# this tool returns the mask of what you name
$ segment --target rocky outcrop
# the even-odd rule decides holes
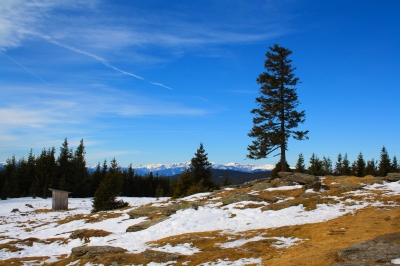
[[[176,213],[178,210],[193,209],[197,210],[199,205],[195,203],[191,202],[187,202],[181,201],[183,202],[175,203],[170,204],[172,205],[162,206],[145,206],[129,211],[128,214],[132,220],[133,219],[134,219],[142,217],[148,217],[150,218],[155,217],[166,216],[170,216]]]
[[[340,183],[335,184],[331,184],[330,187],[333,188],[334,188],[343,193],[346,192],[358,190],[362,188],[364,186],[356,183],[353,183],[349,181],[345,181]]]
[[[137,224],[130,226],[126,229],[126,232],[135,232],[144,230],[167,219],[167,217],[161,217],[163,218],[158,218],[150,220],[146,220]]]
[[[107,253],[112,254],[120,253],[124,253],[127,251],[124,249],[119,247],[107,246],[81,246],[73,248],[72,248],[71,252],[71,256],[75,256],[79,258],[92,258],[102,256]]]
[[[255,201],[259,202],[264,200],[258,196],[240,192],[236,192],[228,195],[224,198],[222,200],[223,204],[226,205],[238,202],[245,201]]]
[[[271,183],[275,186],[281,186],[298,184],[302,185],[307,189],[314,188],[312,189],[319,190],[320,188],[320,182],[319,178],[313,175],[306,174],[294,172],[277,172],[280,177],[280,178],[272,180]]]
[[[156,251],[148,249],[141,253],[141,257],[153,260],[164,261],[173,261],[178,259],[182,256],[180,254],[174,253],[169,253],[160,251]]]
[[[392,182],[399,181],[400,179],[400,173],[388,173],[386,179],[388,181]]]
[[[343,249],[338,252],[338,262],[331,264],[331,266],[361,265],[392,265],[390,262],[395,259],[400,258],[400,232],[389,234],[379,236],[372,240],[352,245],[347,248]]]
[[[161,211],[160,207],[152,206],[143,206],[136,209],[132,210],[127,213],[129,215],[130,219],[136,219],[142,217],[148,217],[153,216],[160,213]]]
[[[192,202],[181,202],[177,203],[174,203],[168,206],[164,209],[163,209],[162,213],[167,216],[170,216],[174,214],[179,210],[192,209],[197,210],[199,206],[199,205],[196,204]]]

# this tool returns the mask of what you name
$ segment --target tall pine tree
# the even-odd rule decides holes
[[[297,131],[292,129],[297,128],[300,123],[304,123],[305,119],[305,111],[297,112],[296,108],[299,104],[298,98],[295,87],[299,80],[294,74],[295,68],[291,64],[292,60],[288,58],[292,53],[290,50],[275,44],[274,47],[269,47],[270,51],[266,53],[267,60],[265,61],[264,66],[267,71],[259,75],[256,81],[261,85],[260,91],[261,96],[256,98],[257,108],[250,112],[256,116],[252,119],[254,124],[252,129],[248,135],[254,139],[247,149],[250,153],[246,156],[251,159],[258,159],[265,158],[270,154],[276,150],[280,149],[280,160],[282,167],[282,171],[287,171],[286,166],[286,154],[288,140],[290,136],[298,140],[308,139],[307,135],[308,131]]]
[[[67,190],[71,192],[74,188],[75,184],[73,174],[73,167],[72,163],[73,155],[72,151],[69,147],[67,138],[66,137],[60,149],[60,153],[59,156],[57,160],[58,172],[57,176],[60,179],[58,188],[63,190]]]
[[[86,153],[83,139],[81,139],[80,143],[75,152],[71,161],[72,172],[71,183],[72,191],[74,197],[83,197],[88,196],[90,188],[89,185],[89,178],[88,171],[86,165],[85,155]]]

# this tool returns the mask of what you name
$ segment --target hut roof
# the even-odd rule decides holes
[[[49,188],[49,190],[59,192],[63,192],[71,194],[72,192],[65,191],[56,189],[53,189]]]

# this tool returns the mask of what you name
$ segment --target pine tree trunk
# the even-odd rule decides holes
[[[287,171],[286,166],[285,150],[285,146],[283,143],[281,146],[281,170],[282,172],[286,172]]]
[[[284,99],[284,87],[282,83],[281,85],[280,91],[281,97],[281,102],[282,106],[281,113],[281,131],[282,135],[281,146],[281,170],[282,172],[286,172],[287,171],[286,167],[285,148],[286,144],[285,131],[285,123],[284,125],[285,120],[285,116]]]

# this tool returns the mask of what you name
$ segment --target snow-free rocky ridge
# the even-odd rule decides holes
[[[362,262],[347,264],[345,256],[338,256],[339,252],[356,244],[373,240],[380,236],[400,232],[400,181],[389,182],[385,179],[369,176],[362,178],[343,176],[339,177],[329,176],[324,177],[300,176],[290,174],[274,180],[261,180],[242,185],[226,187],[218,191],[197,194],[180,199],[160,198],[121,198],[131,205],[123,210],[91,213],[91,199],[69,199],[69,211],[51,212],[51,199],[28,198],[10,199],[0,202],[0,265],[280,265],[333,265],[338,262],[342,265],[369,265]],[[400,264],[400,254],[388,254],[386,265]]]

